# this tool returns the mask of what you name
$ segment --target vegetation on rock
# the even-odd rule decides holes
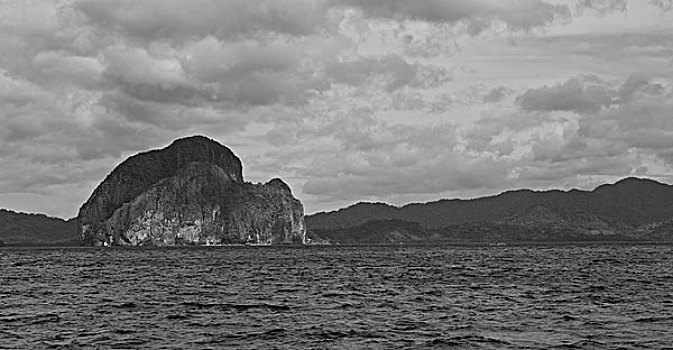
[[[131,157],[119,165],[94,191],[91,197],[82,207],[77,218],[79,231],[83,243],[90,246],[111,245],[208,245],[253,243],[258,244],[285,244],[302,243],[305,238],[303,206],[292,194],[289,187],[279,179],[274,179],[265,184],[251,184],[243,181],[241,161],[228,149],[215,141],[199,136],[176,140],[164,149],[147,152]]]

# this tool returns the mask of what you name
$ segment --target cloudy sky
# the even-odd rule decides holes
[[[176,138],[202,133],[230,147],[242,160],[247,181],[264,182],[277,175],[288,182],[309,213],[334,209],[359,201],[382,201],[394,204],[458,197],[467,198],[518,188],[591,188],[632,174],[673,184],[673,0],[74,0],[0,0],[0,207],[72,218],[97,184],[123,159],[140,151],[165,146]]]

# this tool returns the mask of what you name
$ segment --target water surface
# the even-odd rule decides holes
[[[673,246],[569,245],[553,246],[457,247],[453,246],[301,247],[233,247],[164,249],[0,249],[0,349],[214,349],[226,347],[249,349],[435,348],[502,349],[608,349],[659,349],[673,345]]]

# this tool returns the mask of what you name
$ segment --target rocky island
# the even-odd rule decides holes
[[[303,206],[292,194],[289,186],[279,179],[274,179],[264,184],[254,184],[243,181],[241,160],[228,148],[211,139],[199,135],[177,140],[167,147],[134,155],[117,166],[93,192],[89,199],[80,208],[77,218],[77,228],[82,244],[86,246],[149,246],[251,244],[269,245],[276,244],[302,244],[305,240],[305,231]]]

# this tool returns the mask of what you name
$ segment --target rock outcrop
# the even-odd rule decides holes
[[[241,161],[228,148],[201,135],[177,140],[164,149],[151,151],[132,156],[115,168],[97,188],[80,210],[77,218],[78,228],[82,243],[87,246],[142,245],[170,246],[177,245],[264,244],[299,244],[305,241],[305,231],[303,207],[300,201],[294,198],[288,185],[279,179],[274,179],[265,184],[246,183],[243,179]]]

